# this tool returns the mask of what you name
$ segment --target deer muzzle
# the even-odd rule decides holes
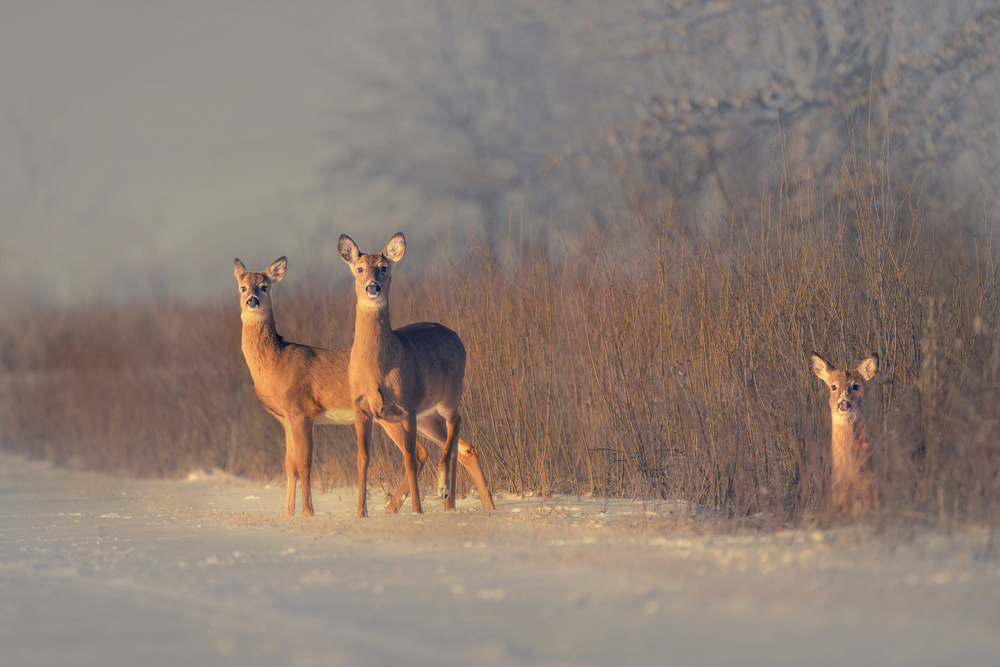
[[[246,302],[248,308],[255,309],[260,306],[260,302],[257,296],[254,295],[249,297]]]
[[[372,281],[367,284],[366,288],[366,292],[370,298],[376,298],[380,295],[381,289],[380,285],[376,281]]]

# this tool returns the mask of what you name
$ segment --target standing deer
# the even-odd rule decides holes
[[[253,380],[255,393],[264,407],[282,423],[286,436],[285,466],[287,477],[285,516],[294,516],[296,480],[301,480],[303,515],[313,515],[310,483],[314,424],[354,425],[355,415],[348,383],[349,351],[336,351],[287,342],[277,333],[271,301],[271,288],[285,276],[287,259],[281,256],[263,272],[250,272],[237,258],[234,262],[234,272],[239,285],[242,323],[242,350]],[[472,476],[484,509],[493,510],[494,505],[475,451],[470,443],[460,439],[457,458]],[[447,439],[445,420],[430,414],[417,424],[420,432],[444,447]],[[397,512],[409,488],[409,480],[404,480],[388,505],[386,513]],[[400,424],[380,422],[392,440],[402,449],[405,441]],[[417,442],[417,456],[421,464],[427,457],[427,451]]]
[[[871,454],[865,431],[861,405],[865,384],[875,376],[879,367],[879,357],[874,354],[862,361],[855,370],[838,370],[814,351],[811,355],[812,369],[817,376],[827,384],[830,390],[829,403],[832,420],[832,482],[833,502],[838,511],[856,515],[869,509],[877,503],[877,485],[872,467]]]
[[[466,353],[464,345],[455,332],[439,324],[420,323],[393,330],[391,324],[388,300],[394,266],[405,253],[405,237],[398,232],[388,242],[382,252],[368,255],[361,253],[352,239],[345,235],[340,236],[338,246],[339,255],[350,267],[354,275],[357,300],[355,332],[348,371],[348,377],[355,414],[358,440],[359,517],[366,516],[366,480],[372,419],[401,425],[405,440],[403,452],[414,512],[422,512],[415,476],[416,470],[413,454],[417,425],[429,419],[442,420],[446,426],[446,440],[439,468],[438,490],[445,500],[445,510],[454,508],[455,482],[455,446],[461,421],[458,408],[463,388]]]

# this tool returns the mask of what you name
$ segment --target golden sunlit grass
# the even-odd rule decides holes
[[[1000,335],[997,251],[990,221],[940,229],[926,219],[914,195],[898,193],[878,167],[849,168],[833,193],[794,196],[782,187],[765,193],[754,207],[733,212],[725,228],[707,235],[694,234],[666,208],[644,212],[601,235],[583,235],[544,245],[529,238],[488,253],[480,246],[447,249],[434,266],[401,266],[393,291],[394,325],[435,319],[459,331],[469,351],[462,433],[478,447],[494,488],[513,491],[688,500],[742,521],[805,525],[828,517],[829,417],[821,384],[808,369],[808,354],[815,349],[836,364],[853,364],[875,351],[883,366],[867,391],[866,412],[882,497],[877,516],[951,525],[956,521],[1000,522]],[[240,322],[234,289],[212,306],[127,306],[76,312],[48,312],[6,323],[0,338],[4,366],[0,434],[4,445],[42,457],[126,475],[174,476],[200,466],[263,479],[281,475],[284,437],[278,425],[257,403],[239,347]],[[346,350],[353,331],[353,294],[337,258],[329,258],[332,279],[274,294],[278,330],[290,340]],[[316,484],[324,488],[354,481],[355,437],[348,427],[317,428]],[[402,470],[395,450],[379,435],[370,476],[373,489],[394,487]],[[271,520],[254,514],[225,520],[250,525]],[[411,244],[432,242],[411,234]]]

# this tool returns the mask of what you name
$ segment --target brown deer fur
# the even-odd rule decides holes
[[[412,497],[413,511],[420,512],[421,506],[415,479],[416,466],[413,457],[417,423],[422,419],[435,416],[445,422],[447,437],[439,469],[438,490],[445,499],[445,510],[454,508],[455,482],[455,445],[461,420],[458,409],[463,388],[466,353],[464,345],[456,333],[439,324],[422,323],[394,330],[391,324],[388,299],[391,285],[393,267],[405,253],[405,238],[400,232],[391,238],[382,252],[368,255],[362,253],[349,237],[341,235],[338,246],[339,254],[350,267],[354,276],[357,301],[355,334],[348,371],[350,390],[355,412],[358,437],[359,516],[367,515],[365,491],[368,453],[372,420],[401,424],[405,440],[404,463]]]
[[[330,424],[347,425],[355,423],[354,409],[350,396],[348,377],[349,351],[336,351],[287,342],[277,333],[271,301],[271,287],[285,276],[287,261],[283,256],[262,272],[250,272],[237,258],[234,263],[234,272],[239,285],[242,323],[242,350],[253,380],[255,393],[264,407],[282,423],[286,436],[286,461],[287,486],[285,516],[294,516],[296,479],[302,482],[303,515],[313,515],[310,478],[311,473],[313,424]],[[495,509],[476,451],[467,441],[459,440],[459,460],[472,476],[485,509]],[[418,428],[422,434],[443,446],[447,439],[446,423],[434,414],[419,420]],[[387,513],[397,511],[410,487],[405,479],[387,507]],[[383,428],[400,448],[404,442],[401,426],[382,422]],[[427,458],[427,451],[417,443],[417,456],[421,464]]]
[[[856,515],[869,510],[877,504],[878,491],[871,460],[871,452],[867,438],[861,409],[865,384],[875,376],[879,367],[879,357],[874,354],[862,361],[857,368],[849,370],[839,370],[815,352],[811,356],[811,363],[814,373],[827,384],[830,391],[829,398],[832,426],[832,493],[834,505],[839,512]]]

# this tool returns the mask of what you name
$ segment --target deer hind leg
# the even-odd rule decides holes
[[[439,413],[433,413],[420,418],[418,423],[421,431],[442,447],[442,457],[438,466],[438,493],[445,501],[445,509],[452,509],[453,505],[449,507],[449,499],[453,499],[454,491],[449,481],[449,476],[453,481],[455,476],[451,466],[455,457],[448,459],[451,433],[451,427]],[[452,446],[452,451],[456,448]],[[455,418],[459,417],[456,413]],[[457,429],[455,434],[457,438]],[[448,474],[451,469],[451,475]]]
[[[396,514],[410,492],[409,479],[405,476],[385,509],[386,514]],[[405,432],[400,423],[382,423],[384,430],[401,451],[405,452]],[[416,466],[416,474],[418,477],[428,457],[428,450],[417,440],[415,447],[417,459]]]
[[[457,499],[456,489],[457,483],[457,469],[458,455],[459,427],[461,422],[460,418],[456,413],[455,418],[456,419],[453,433],[448,436],[451,443],[449,450],[449,493],[448,497],[452,503],[453,508]]]
[[[487,510],[494,510],[495,506],[482,468],[474,447],[467,441],[459,437],[457,441],[457,462],[462,464],[471,476],[479,494],[483,508]],[[421,418],[419,425],[421,432],[429,438],[444,448],[448,437],[447,425],[444,418],[436,413]],[[452,481],[456,479],[455,471],[453,467],[452,472]]]
[[[475,450],[469,442],[459,438],[457,452],[457,459],[469,473],[473,480],[478,492],[484,509],[489,510],[494,510],[495,508],[484,474]]]
[[[444,499],[444,510],[450,510],[455,508],[456,483],[457,443],[461,419],[456,411],[447,422],[447,435],[441,460],[439,464],[438,487],[438,492]]]

